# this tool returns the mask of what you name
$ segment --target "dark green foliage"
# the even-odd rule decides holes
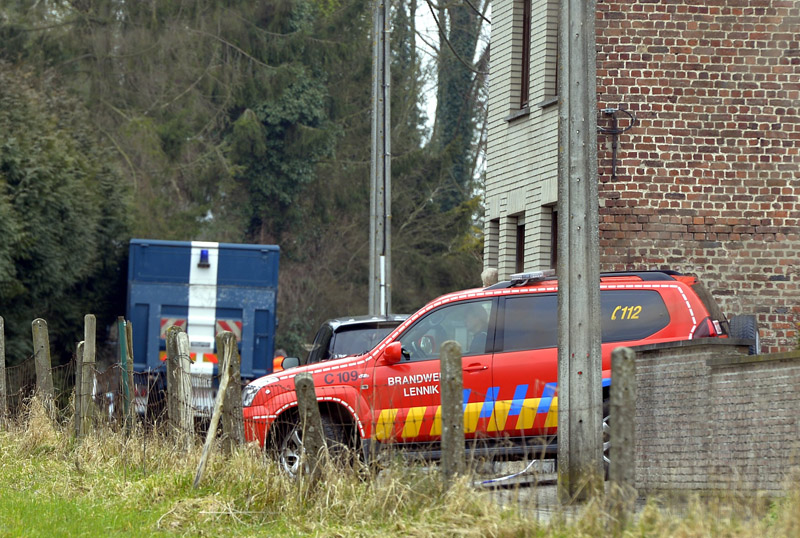
[[[126,228],[113,209],[131,215],[132,236],[163,239],[277,243],[282,247],[278,345],[296,356],[325,317],[366,313],[368,261],[372,2],[361,0],[177,0],[172,2],[17,0],[0,7],[0,58],[25,66],[51,99],[58,125],[29,117],[26,135],[41,142],[1,140],[8,169],[21,178],[1,185],[0,291],[5,313],[7,297],[17,318],[82,316],[124,296]],[[445,96],[430,143],[419,104],[424,80],[415,44],[415,5],[394,5],[392,42],[393,300],[397,311],[410,312],[440,293],[479,284],[481,236],[474,223],[480,212],[473,185],[475,102],[473,73],[446,57],[439,66],[439,94]],[[456,12],[461,4],[452,7],[451,40],[465,58],[473,58],[478,26],[474,14]],[[14,217],[24,179],[51,186],[46,196],[24,207],[38,214],[25,223]],[[29,243],[60,210],[65,220],[46,242]],[[77,244],[94,246],[90,256],[67,255]],[[73,113],[60,111],[69,94]],[[76,185],[92,195],[74,196]]]
[[[58,358],[68,357],[79,337],[84,313],[94,313],[104,322],[121,306],[119,288],[122,283],[119,267],[127,236],[125,186],[108,166],[109,156],[92,134],[83,106],[57,89],[57,79],[40,78],[0,62],[0,185],[0,300],[7,327],[9,363],[20,360],[31,354],[30,323],[36,317],[45,318],[49,324],[51,342]],[[42,84],[43,92],[34,87],[33,83]]]
[[[327,91],[321,83],[300,71],[293,76],[284,89],[272,99],[257,105],[254,112],[248,108],[234,124],[231,140],[232,155],[239,167],[236,179],[246,192],[251,212],[249,236],[259,238],[260,242],[280,242],[282,232],[296,223],[299,216],[297,200],[305,187],[315,179],[316,164],[323,158],[330,156],[334,147],[336,128],[326,117]]]
[[[446,174],[447,180],[442,197],[441,208],[447,211],[471,198],[474,186],[473,139],[475,135],[475,124],[479,111],[479,104],[476,98],[481,66],[472,66],[472,60],[475,55],[481,27],[481,19],[468,3],[459,2],[448,4],[439,10],[440,20],[448,22],[446,36],[449,46],[443,46],[438,60],[437,113],[437,135],[434,141],[438,150],[446,155],[447,170]]]

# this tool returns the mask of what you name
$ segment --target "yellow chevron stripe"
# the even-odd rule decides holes
[[[520,430],[531,429],[536,418],[541,398],[525,398],[520,413],[516,420],[515,429]],[[384,409],[380,413],[375,429],[375,437],[379,440],[385,440],[390,439],[394,431],[394,425],[399,409]],[[497,400],[491,418],[487,426],[489,433],[504,430],[509,419],[508,414],[512,404],[512,400]],[[422,424],[427,406],[410,408],[404,424],[402,435],[405,439],[419,436]],[[464,412],[464,433],[475,433],[483,405],[483,401],[466,404]],[[553,396],[544,427],[551,428],[558,426],[558,398]],[[437,406],[430,432],[430,436],[441,436],[441,406]]]
[[[426,408],[427,407],[424,406],[420,407],[416,407],[410,408],[405,422],[402,434],[403,438],[409,438],[418,437]]]
[[[394,424],[398,411],[397,409],[383,409],[380,413],[375,429],[375,437],[379,440],[386,440],[392,437],[394,429]]]
[[[548,428],[551,427],[558,427],[558,397],[553,397],[549,412],[546,420],[545,421],[544,427]]]
[[[540,398],[526,398],[523,403],[523,405],[517,420],[516,429],[521,430],[532,428],[535,420],[540,402]]]
[[[438,406],[434,417],[434,421],[431,430],[430,435],[435,436],[441,435],[441,406]]]
[[[505,424],[508,418],[508,414],[513,400],[500,400],[495,402],[494,408],[488,425],[487,426],[487,431],[492,432],[501,431],[505,428]]]
[[[476,431],[477,425],[483,405],[483,402],[467,403],[464,413],[464,433],[473,433]]]

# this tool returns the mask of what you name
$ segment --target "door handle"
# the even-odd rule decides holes
[[[488,369],[488,367],[489,366],[477,363],[475,364],[471,364],[463,368],[464,373],[465,372],[471,372],[482,371]]]

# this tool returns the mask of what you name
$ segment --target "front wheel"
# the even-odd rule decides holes
[[[300,470],[300,466],[304,458],[304,449],[301,436],[301,427],[299,423],[280,425],[282,430],[277,451],[276,456],[280,469],[290,476],[296,477]]]
[[[303,442],[302,425],[298,420],[293,422],[284,422],[276,425],[279,429],[276,450],[276,459],[281,470],[292,477],[296,477],[302,472],[307,473],[309,470],[305,455],[306,450]],[[351,459],[353,449],[348,445],[345,429],[341,424],[337,424],[327,415],[321,416],[323,434],[330,458],[336,463],[347,461]]]

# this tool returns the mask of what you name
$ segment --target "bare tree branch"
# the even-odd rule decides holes
[[[217,35],[207,32],[200,30],[189,28],[188,30],[191,32],[196,33],[207,36],[219,41],[224,44],[232,48],[252,61],[257,64],[270,69],[275,69],[275,67],[269,65],[254,57],[239,47]]]
[[[488,75],[488,71],[481,71],[477,70],[469,63],[462,58],[455,50],[447,37],[446,32],[435,13],[434,6],[430,0],[425,0],[428,5],[442,37],[448,47],[458,60],[461,63],[468,69],[474,73],[479,74],[484,74]]]

